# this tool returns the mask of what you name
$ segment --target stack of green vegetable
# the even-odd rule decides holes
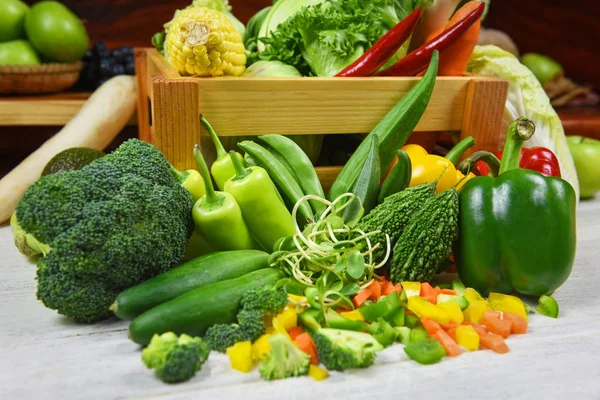
[[[64,5],[57,1],[41,1],[30,7],[25,3],[19,0],[3,0],[0,4],[0,65],[37,65],[42,62],[57,62],[70,63],[82,59],[88,48],[89,40],[85,27],[76,15]]]

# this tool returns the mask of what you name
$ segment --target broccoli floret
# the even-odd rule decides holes
[[[374,337],[367,333],[352,331],[327,328],[323,328],[313,333],[313,338],[318,354],[319,359],[327,369],[341,371],[353,368],[364,368],[372,365],[375,358],[376,352],[383,350],[383,347]]]
[[[38,264],[38,298],[48,307],[79,322],[91,322],[111,316],[107,309],[119,292],[178,265],[184,252],[193,228],[191,213],[193,202],[190,194],[175,181],[170,172],[170,165],[158,149],[143,141],[133,139],[124,143],[114,152],[96,160],[79,170],[62,172],[42,177],[27,190],[17,208],[12,222],[15,242],[25,255],[43,255]]]
[[[237,316],[238,324],[215,324],[206,331],[204,339],[213,351],[225,352],[227,348],[238,342],[245,341],[254,341],[260,337],[266,330],[264,322],[265,316],[275,314],[286,306],[288,302],[288,298],[285,289],[281,288],[277,289],[263,288],[264,289],[251,290],[245,293],[241,301],[241,309]]]
[[[199,371],[208,357],[210,350],[204,341],[198,337],[193,337],[183,334],[179,337],[171,332],[160,335],[154,335],[150,343],[142,352],[142,360],[147,367],[155,370],[156,375],[163,381],[167,383],[174,383],[186,381],[193,377],[197,371]]]
[[[289,338],[283,334],[279,333],[269,337],[268,341],[271,348],[270,352],[267,357],[262,363],[259,369],[260,375],[267,380],[273,380],[304,375],[307,374],[310,364],[310,356],[297,348]]]

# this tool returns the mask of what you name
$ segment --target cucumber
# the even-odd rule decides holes
[[[179,335],[184,333],[193,336],[202,336],[210,326],[220,323],[234,323],[236,319],[242,297],[247,291],[260,288],[273,286],[283,277],[283,273],[279,270],[271,268],[264,268],[244,275],[237,278],[214,283],[200,287],[159,305],[141,314],[132,321],[129,328],[129,337],[136,343],[147,346],[154,334],[173,332]]]
[[[236,278],[253,271],[268,267],[269,254],[256,250],[236,250],[211,253],[189,261],[175,268],[154,277],[136,286],[129,288],[120,294],[111,307],[116,316],[124,320],[131,320],[145,311],[199,287],[221,281]]]

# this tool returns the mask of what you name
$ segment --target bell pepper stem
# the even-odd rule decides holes
[[[183,183],[189,174],[188,172],[179,171],[179,170],[174,167],[175,166],[170,165],[170,171],[175,180],[180,184],[184,184]]]
[[[479,151],[472,154],[465,159],[459,164],[457,168],[462,174],[467,175],[471,172],[473,168],[478,161],[483,161],[488,167],[492,176],[496,177],[498,175],[500,167],[500,161],[493,153],[486,151]]]
[[[219,201],[217,194],[214,189],[208,167],[205,160],[201,153],[200,148],[197,143],[194,148],[194,157],[199,169],[205,185],[205,195],[207,203],[211,204]]]
[[[213,128],[205,117],[201,115],[200,118],[201,123],[205,128],[208,132],[215,147],[217,154],[217,160],[221,160],[223,158],[228,156],[227,152],[223,146],[218,136]]]
[[[237,157],[236,156],[236,152],[232,150],[228,153],[232,161],[236,174],[237,175],[231,179],[235,180],[239,180],[250,174],[251,172],[243,166],[239,158]]]
[[[516,120],[509,126],[499,171],[499,175],[510,170],[519,168],[521,150],[525,141],[530,139],[533,135],[535,131],[535,124],[529,118],[521,117]]]
[[[446,154],[445,158],[449,160],[452,164],[456,164],[467,149],[475,145],[476,143],[473,137],[470,136],[465,138],[457,144]]]

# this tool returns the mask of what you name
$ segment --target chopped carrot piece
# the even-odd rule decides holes
[[[473,327],[478,334],[484,334],[488,333],[486,327],[472,322],[466,321],[465,322],[464,320],[463,325],[469,325],[473,326]]]
[[[456,342],[457,342],[456,329],[457,328],[451,328],[446,331],[448,335],[449,336]],[[460,324],[459,326],[461,326]]]
[[[502,314],[498,311],[489,309],[485,311],[482,317],[482,321],[484,317],[487,319],[500,319],[501,315]]]
[[[371,291],[371,295],[369,297],[370,300],[376,301],[381,297],[382,291],[381,285],[379,281],[374,281],[366,288]]]
[[[507,338],[510,334],[512,327],[512,321],[509,319],[505,319],[503,320],[488,312],[491,310],[487,310],[482,319],[482,324],[491,332],[499,335],[503,338]]]
[[[449,322],[444,324],[440,324],[442,329],[446,330],[447,331],[450,329],[456,328],[462,325],[452,321]]]
[[[292,340],[295,340],[297,336],[299,336],[303,331],[301,326],[297,326],[290,328],[288,332],[289,335]]]
[[[443,346],[446,351],[446,355],[453,357],[460,355],[462,351],[456,342],[443,330],[439,330],[434,334],[434,338]]]
[[[436,293],[436,295],[438,295],[442,293],[442,289],[438,286],[437,285],[434,289]]]
[[[495,352],[501,354],[508,353],[509,349],[504,340],[501,336],[491,333],[479,333],[480,337],[480,343],[482,346],[494,351]]]
[[[427,317],[423,316],[420,320],[424,328],[428,333],[432,337],[437,331],[442,330],[441,326],[435,321]]]
[[[360,307],[371,295],[371,290],[367,287],[360,292],[354,296],[353,300],[352,300],[355,307]]]
[[[451,289],[441,289],[441,293],[444,294],[451,295],[455,295],[457,294],[455,290]]]
[[[381,294],[383,295],[387,295],[393,292],[394,292],[394,286],[391,282],[387,281],[384,281],[380,283],[381,289]]]
[[[394,286],[393,287],[394,291],[395,291],[400,295],[402,291],[403,288],[402,287],[401,283],[399,283]]]
[[[507,312],[503,312],[503,318],[512,321],[511,333],[516,334],[523,334],[527,333],[528,329],[528,322],[523,317],[513,313]]]
[[[314,365],[319,365],[319,362],[316,347],[310,335],[306,331],[296,337],[295,342],[300,350],[311,356],[310,363]]]
[[[437,294],[431,285],[427,282],[423,282],[422,284],[421,282],[420,296],[428,301],[433,304],[436,304],[437,296]]]

